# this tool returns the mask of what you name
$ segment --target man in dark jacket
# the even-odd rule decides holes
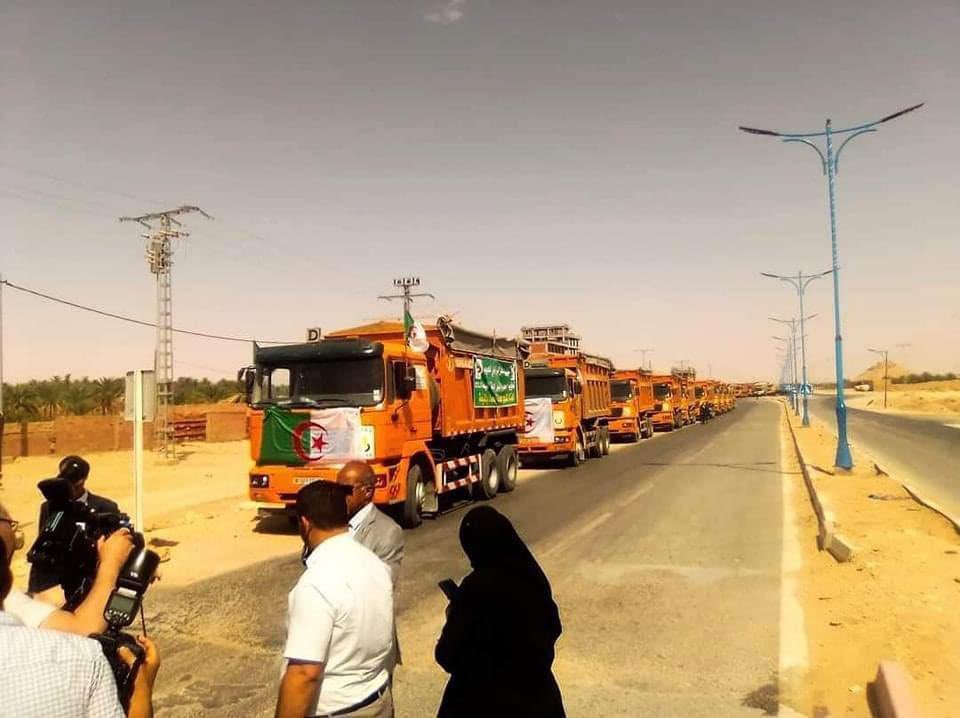
[[[80,456],[72,455],[63,458],[59,463],[57,477],[68,480],[71,490],[71,499],[85,504],[98,513],[115,513],[119,511],[117,503],[107,498],[90,493],[86,488],[86,483],[90,470],[90,464]],[[29,592],[34,595],[47,591],[60,585],[61,581],[59,576],[45,568],[32,564],[29,577]],[[41,505],[37,529],[42,530],[48,519],[49,507],[45,500]],[[48,597],[36,596],[46,601]]]

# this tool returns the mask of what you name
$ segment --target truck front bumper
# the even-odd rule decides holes
[[[337,464],[309,467],[301,467],[261,466],[251,469],[248,481],[250,500],[258,505],[258,514],[261,506],[268,511],[281,507],[291,508],[296,500],[297,494],[302,487],[316,481],[335,482],[342,465]],[[370,465],[377,477],[377,482],[374,497],[374,503],[383,505],[396,502],[400,494],[396,463],[388,466],[378,462],[371,462]]]
[[[561,453],[569,453],[575,449],[575,432],[556,431],[554,437],[554,441],[550,443],[534,440],[521,438],[518,447],[519,455],[549,455]]]

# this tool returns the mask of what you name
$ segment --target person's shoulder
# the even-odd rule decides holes
[[[397,522],[389,515],[375,506],[373,506],[373,523],[382,531],[392,537],[402,537],[403,530]]]
[[[84,636],[59,631],[20,625],[5,636],[6,649],[13,651],[18,648],[28,648],[34,659],[48,662],[97,662],[104,658],[101,646],[97,641]]]
[[[119,512],[119,505],[111,499],[90,492],[89,495],[88,504],[94,507],[99,512]]]

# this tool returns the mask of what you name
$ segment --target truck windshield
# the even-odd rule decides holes
[[[659,400],[667,399],[671,397],[671,384],[667,383],[662,384],[654,384],[654,397]]]
[[[288,365],[263,367],[259,395],[254,397],[257,404],[274,404],[282,406],[313,406],[317,407],[358,406],[373,406],[384,400],[384,367],[381,359],[372,357],[359,359],[337,359],[318,362],[292,363]]]
[[[695,398],[701,398],[705,395],[705,391],[703,387],[696,387],[695,390]]]
[[[611,395],[612,401],[619,402],[625,402],[633,398],[632,386],[628,380],[622,380],[620,381],[613,381],[611,384]]]
[[[532,376],[528,374],[525,376],[526,396],[529,398],[549,398],[554,401],[561,401],[568,398],[567,385],[564,377],[551,375],[545,376]]]

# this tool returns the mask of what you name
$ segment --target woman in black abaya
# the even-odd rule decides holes
[[[481,506],[470,509],[460,525],[460,541],[473,569],[456,591],[447,612],[448,617],[435,651],[436,660],[450,675],[437,718],[462,718],[494,716],[498,718],[561,718],[565,715],[559,688],[551,671],[555,643],[562,631],[559,615],[547,578],[507,518],[491,507]]]

